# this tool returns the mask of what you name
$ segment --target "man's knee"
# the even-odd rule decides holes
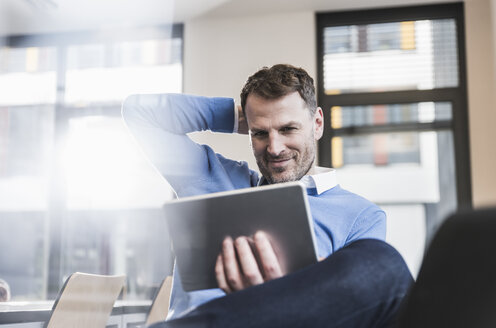
[[[326,260],[336,273],[338,279],[343,281],[346,285],[353,286],[359,294],[374,294],[381,297],[403,297],[413,282],[413,279],[407,266],[401,255],[390,245],[383,241],[372,239],[362,239],[354,242],[339,250],[333,254]]]

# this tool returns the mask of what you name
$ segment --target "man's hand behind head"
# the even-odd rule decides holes
[[[242,108],[239,104],[237,107],[238,113],[238,133],[241,134],[248,134],[249,129],[248,128],[247,122],[243,113]]]

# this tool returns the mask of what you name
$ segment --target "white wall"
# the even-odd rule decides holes
[[[494,68],[494,76],[496,76],[496,0],[491,0],[491,12],[492,20],[491,18],[492,27],[493,47],[493,63],[495,63]]]
[[[491,205],[496,205],[496,81],[496,29],[495,25],[496,13],[496,0],[471,0],[465,2],[466,37],[469,114],[469,121],[473,198],[474,206],[479,207]]]

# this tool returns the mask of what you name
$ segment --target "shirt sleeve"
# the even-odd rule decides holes
[[[359,213],[354,223],[346,241],[346,245],[347,244],[360,239],[374,239],[385,240],[386,236],[386,216],[385,212],[375,205],[371,205]]]
[[[146,95],[132,95],[125,100],[122,107],[122,115],[125,123],[140,145],[147,157],[157,169],[169,182],[176,192],[185,186],[211,180],[213,162],[218,160],[210,147],[197,144],[188,137],[186,133],[208,130],[218,132],[232,133],[235,119],[233,112],[234,100],[229,98],[212,98],[179,94],[150,94]]]

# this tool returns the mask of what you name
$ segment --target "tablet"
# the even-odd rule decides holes
[[[305,186],[297,182],[291,182],[204,195],[179,199],[165,203],[164,208],[175,258],[184,291],[189,291],[214,288],[218,288],[214,270],[217,257],[221,250],[222,242],[227,235],[234,239],[239,236],[252,236],[258,230],[264,231],[270,236],[271,242],[279,258],[283,259],[281,264],[284,273],[290,273],[316,262],[317,256],[313,224],[308,203]]]

